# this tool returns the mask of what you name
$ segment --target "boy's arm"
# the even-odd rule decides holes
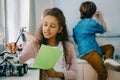
[[[102,14],[101,11],[97,11],[96,16],[97,17],[98,17],[101,23],[101,25],[103,25],[107,31],[108,29],[104,19]]]

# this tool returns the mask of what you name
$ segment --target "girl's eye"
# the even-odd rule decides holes
[[[52,28],[55,28],[55,25],[51,25]]]
[[[43,24],[43,26],[47,26],[47,24]]]

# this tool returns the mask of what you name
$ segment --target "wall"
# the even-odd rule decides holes
[[[90,0],[94,2],[95,2],[96,5],[99,11],[100,10],[102,13],[104,18],[107,25],[109,29],[110,30],[106,33],[101,35],[99,34],[97,35],[101,37],[97,37],[97,38],[99,45],[108,44],[109,44],[109,43],[114,45],[115,49],[115,54],[118,54],[120,57],[120,47],[117,45],[120,44],[120,30],[119,32],[120,28],[119,26],[120,16],[119,17],[120,9],[120,4],[119,6],[120,0]],[[76,24],[80,18],[79,8],[81,3],[84,1],[87,1],[85,0],[55,0],[55,4],[54,4],[55,6],[60,8],[64,13],[66,18],[68,29],[70,36],[72,36],[72,30],[73,28]]]
[[[36,26],[38,27],[39,26],[41,21],[40,20],[41,13],[45,10],[44,9],[53,7],[54,3],[54,0],[35,0],[35,8],[36,22]]]
[[[109,35],[113,34],[116,35],[120,35],[120,30],[119,32],[120,26],[119,28],[120,15],[119,17],[120,9],[120,4],[119,6],[120,0],[89,0],[95,2],[96,6],[97,6],[98,10],[102,11],[103,15],[109,29],[109,32],[105,34],[106,36],[106,34]],[[72,29],[75,25],[79,19],[80,16],[79,11],[80,4],[85,1],[87,0],[55,0],[55,6],[58,7],[63,10],[64,13],[66,17],[68,28],[71,35],[72,35]]]

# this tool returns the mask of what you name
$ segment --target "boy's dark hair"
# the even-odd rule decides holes
[[[80,16],[81,19],[88,18],[92,18],[92,17],[95,13],[97,9],[96,5],[94,5],[96,4],[91,1],[85,1],[87,2],[83,2],[81,5],[79,10],[81,14],[81,18]]]

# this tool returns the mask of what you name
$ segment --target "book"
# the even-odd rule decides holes
[[[62,51],[56,48],[55,48],[45,45],[42,44],[37,56],[35,59],[35,61],[33,65],[33,68],[42,69],[49,69],[54,68],[55,65],[58,60],[62,54]]]

